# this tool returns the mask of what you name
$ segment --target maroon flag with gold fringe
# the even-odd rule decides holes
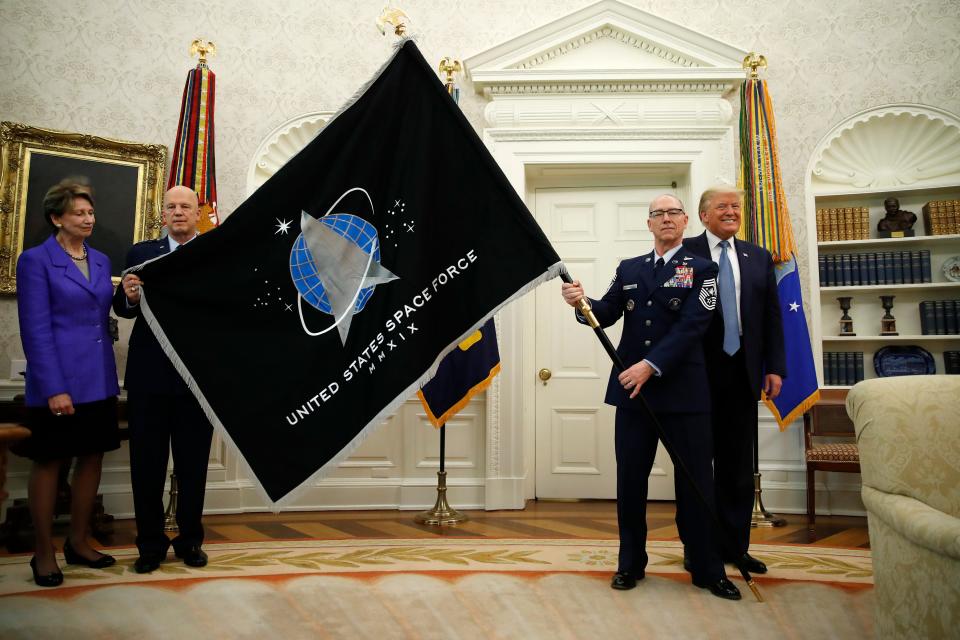
[[[183,93],[178,129],[172,156],[172,162],[167,188],[180,185],[186,186],[198,192],[201,218],[197,229],[202,233],[219,225],[215,169],[214,132],[215,75],[208,67],[202,52],[199,64],[189,72]]]

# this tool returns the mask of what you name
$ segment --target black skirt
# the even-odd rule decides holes
[[[27,407],[26,425],[31,431],[31,436],[10,447],[13,453],[40,463],[119,449],[120,444],[116,396],[98,401],[73,405],[76,412],[72,415],[55,416],[48,407]]]

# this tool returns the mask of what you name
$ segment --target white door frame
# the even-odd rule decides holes
[[[557,168],[612,165],[641,166],[666,164],[687,166],[688,183],[679,183],[676,190],[689,210],[697,209],[691,197],[721,179],[728,180],[733,176],[733,125],[682,130],[616,130],[616,136],[596,131],[489,129],[484,130],[485,142],[509,180],[530,206],[534,205],[534,187],[529,177],[536,168],[551,167]],[[535,350],[535,313],[533,296],[527,296],[500,312],[500,348],[503,367],[487,397],[488,435],[486,509],[522,508],[525,500],[535,497],[535,397],[536,373]],[[690,233],[694,233],[700,224],[692,219]],[[554,282],[542,286],[558,286]]]

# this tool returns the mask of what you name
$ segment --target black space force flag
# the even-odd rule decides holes
[[[559,273],[561,261],[523,203],[411,40],[405,42],[369,85],[323,129],[321,133],[238,208],[220,227],[193,240],[180,250],[138,267],[143,284],[142,313],[213,423],[237,447],[271,501],[281,504],[344,457],[427,380],[443,356],[485,323],[501,307]]]

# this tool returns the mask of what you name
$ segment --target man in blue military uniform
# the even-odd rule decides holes
[[[617,351],[628,368],[620,374],[612,371],[604,401],[616,407],[615,442],[617,465],[617,501],[620,544],[618,569],[611,583],[613,589],[630,590],[643,578],[648,558],[645,549],[647,528],[645,519],[648,479],[657,449],[658,433],[635,397],[641,391],[675,447],[674,454],[684,459],[698,488],[712,505],[714,494],[711,461],[710,399],[701,339],[712,319],[717,300],[717,265],[687,252],[681,244],[688,219],[681,201],[673,195],[662,195],[650,202],[648,226],[654,237],[654,252],[622,261],[606,294],[599,300],[589,300],[598,321],[606,328],[624,316],[623,334]],[[678,471],[675,477],[678,528],[688,550],[694,584],[720,597],[739,600],[740,592],[725,576],[712,521],[690,482]],[[585,292],[579,282],[562,284],[563,300],[575,308]],[[578,310],[578,321],[586,322]]]

